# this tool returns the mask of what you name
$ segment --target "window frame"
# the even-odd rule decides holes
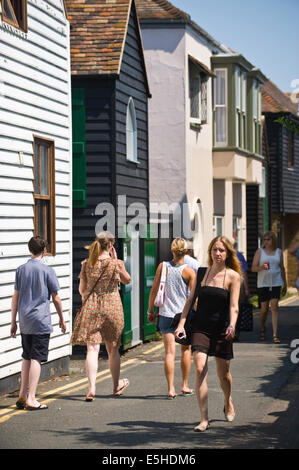
[[[34,208],[34,236],[40,235],[47,239],[47,255],[52,256],[56,256],[56,231],[55,196],[55,147],[54,140],[40,136],[34,135],[33,138],[33,186]],[[44,195],[36,192],[35,182],[36,180],[36,168],[35,164],[36,160],[36,148],[37,144],[41,145],[47,149],[47,162],[48,166],[47,170],[48,190],[48,195]],[[41,234],[38,228],[39,221],[38,216],[38,201],[49,201],[48,205],[47,218],[47,237],[45,234]],[[39,155],[39,183],[41,187],[41,163],[40,152]],[[45,212],[46,205],[44,205],[44,210]]]
[[[15,28],[20,30],[26,33],[28,32],[27,11],[27,0],[20,0],[20,4],[19,6],[22,13],[23,18],[17,17],[21,14],[16,12],[16,8],[14,7],[12,2],[16,1],[14,0],[1,0],[2,14],[1,12],[2,20],[2,21],[9,24]],[[6,2],[14,18],[12,21],[9,17],[5,16],[5,11],[4,4]]]
[[[214,146],[216,147],[220,147],[227,146],[228,142],[228,71],[226,67],[220,67],[214,69],[214,72],[216,76],[214,79],[213,107],[214,119],[213,118],[214,136]],[[225,140],[223,141],[217,141],[216,138],[217,134],[216,123],[216,108],[224,108],[225,110]],[[220,71],[224,71],[225,73],[225,104],[216,104],[216,90],[217,72],[219,72]]]
[[[196,66],[192,61],[193,60],[189,60],[189,68],[188,66],[189,78],[188,82],[189,84],[189,120],[190,124],[196,124],[198,125],[202,124],[201,114],[202,112],[202,79],[200,71],[198,70]],[[191,102],[193,97],[191,96],[192,84],[192,80],[196,80],[197,78],[198,84],[198,92],[196,96],[197,96],[198,106],[198,117],[191,116],[192,110]]]
[[[215,238],[217,236],[221,236],[223,235],[224,221],[224,216],[222,215],[218,215],[214,214],[213,217],[213,224],[212,228],[213,232],[213,238]],[[217,222],[218,220],[221,221],[221,234],[218,234],[217,231]]]
[[[127,107],[126,118],[126,160],[135,163],[139,163],[138,160],[138,152],[137,129],[137,121],[135,108],[134,101],[132,97],[130,97],[128,101]],[[132,138],[132,143],[133,151],[132,155],[129,155],[129,147],[128,143],[129,141],[129,137]],[[130,115],[133,127],[132,131],[128,129],[128,119]],[[128,133],[132,133],[132,136]]]

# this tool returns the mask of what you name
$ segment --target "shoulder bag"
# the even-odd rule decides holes
[[[157,307],[161,307],[163,305],[165,297],[165,292],[166,272],[166,264],[164,261],[162,264],[162,270],[160,282],[158,291],[156,297],[154,301],[154,305]]]

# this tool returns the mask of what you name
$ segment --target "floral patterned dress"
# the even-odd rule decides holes
[[[114,344],[119,344],[124,326],[124,317],[123,308],[118,288],[120,280],[120,271],[124,261],[110,258],[101,260],[93,267],[89,266],[88,260],[83,261],[79,277],[85,280],[87,286],[86,291],[87,295],[92,289],[96,281],[104,270],[102,275],[94,290],[75,318],[73,333],[71,339],[71,345],[86,345],[87,342],[94,343],[100,343],[104,341],[110,342]]]

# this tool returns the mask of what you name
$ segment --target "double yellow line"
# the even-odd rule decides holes
[[[87,378],[84,378],[66,385],[62,386],[39,395],[39,399],[40,403],[44,404],[52,402],[59,398],[69,395],[71,393],[81,390],[86,387],[88,381]],[[12,417],[19,414],[26,412],[26,410],[16,410],[15,404],[0,411],[0,423],[4,422],[8,420]],[[130,359],[123,363],[121,367],[121,372],[127,371],[147,361],[140,359],[133,358],[135,359]],[[110,378],[111,378],[110,369],[106,369],[98,373],[96,383],[99,383]],[[159,343],[158,345],[143,353],[144,357],[145,356],[159,349],[163,348],[163,344]]]

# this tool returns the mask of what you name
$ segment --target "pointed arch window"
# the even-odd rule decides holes
[[[131,96],[127,105],[126,127],[126,154],[127,160],[138,163],[137,158],[137,123],[134,102]]]

